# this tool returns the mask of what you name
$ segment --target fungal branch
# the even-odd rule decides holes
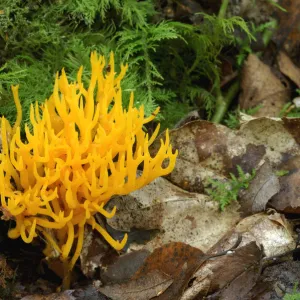
[[[128,67],[123,65],[117,77],[114,68],[114,57],[111,53],[109,64],[110,68],[109,72],[104,58],[93,51],[91,55],[91,73],[89,86],[85,87],[82,81],[83,66],[79,69],[76,82],[69,82],[64,70],[56,77],[52,95],[40,107],[37,103],[30,106],[30,123],[25,125],[25,139],[21,138],[20,127],[22,111],[18,94],[18,86],[11,87],[18,113],[15,125],[11,128],[8,121],[3,117],[1,123],[2,151],[0,155],[0,179],[1,209],[5,220],[15,219],[16,226],[7,233],[13,239],[21,237],[25,243],[30,243],[40,234],[48,242],[44,252],[47,257],[59,256],[64,263],[66,279],[63,284],[66,289],[69,285],[70,273],[81,253],[84,237],[84,226],[89,225],[101,235],[115,250],[121,250],[127,242],[127,233],[121,241],[114,240],[102,226],[97,223],[94,216],[98,213],[109,219],[116,214],[116,207],[109,212],[104,207],[113,195],[123,195],[140,188],[158,177],[170,173],[175,165],[177,152],[173,153],[167,130],[165,141],[161,140],[160,148],[155,156],[151,157],[149,147],[158,135],[159,125],[150,137],[143,129],[144,125],[153,120],[158,112],[157,110],[149,117],[145,117],[143,105],[138,108],[134,107],[134,97],[132,93],[128,108],[123,110],[121,82]],[[142,175],[137,177],[137,171],[142,165]]]

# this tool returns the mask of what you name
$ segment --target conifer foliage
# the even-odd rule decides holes
[[[0,10],[0,115],[4,115],[13,122],[16,114],[10,88],[12,84],[20,84],[20,97],[25,113],[31,103],[37,100],[42,103],[50,94],[55,73],[64,66],[71,79],[75,79],[75,73],[80,65],[89,65],[89,55],[93,49],[108,57],[110,51],[114,51],[117,65],[121,61],[129,63],[128,74],[124,80],[122,87],[124,99],[129,101],[130,92],[134,91],[136,105],[144,104],[146,113],[150,114],[157,106],[161,106],[160,121],[167,122],[169,127],[196,105],[205,108],[209,119],[214,112],[216,95],[215,90],[220,84],[220,71],[219,56],[222,49],[234,43],[233,31],[237,28],[245,32],[247,37],[252,37],[245,22],[239,17],[225,18],[201,13],[202,21],[197,25],[166,19],[163,15],[158,1],[114,0],[2,0]],[[26,115],[22,118],[26,122],[30,116]],[[83,79],[89,70],[84,70]]]

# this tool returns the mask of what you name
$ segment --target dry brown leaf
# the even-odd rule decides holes
[[[285,165],[290,160],[297,160],[300,155],[300,119],[290,119],[256,118],[242,124],[240,130],[236,131],[228,129],[224,126],[210,123],[206,121],[197,121],[191,122],[176,130],[170,131],[170,137],[172,144],[179,152],[175,169],[168,177],[170,181],[186,190],[204,193],[204,186],[208,184],[209,179],[226,180],[231,172],[236,175],[236,166],[240,165],[244,172],[251,173],[253,169],[259,170],[260,166],[267,162],[273,170],[286,170]],[[270,178],[263,181],[259,176],[254,180],[252,197],[251,190],[247,190],[243,193],[254,200],[257,195],[255,207],[248,208],[248,212],[261,210],[272,196],[278,201],[277,209],[283,210],[288,206],[286,201],[291,202],[294,213],[300,204],[296,181],[291,180],[291,184],[287,185],[288,181],[295,178],[296,174],[289,177],[279,178],[280,188],[280,195],[275,195],[278,190],[278,179],[270,173]],[[157,211],[156,217],[161,219],[162,206]],[[205,251],[200,244],[192,244],[198,247]],[[155,197],[159,198],[160,191]],[[147,199],[147,194],[142,196]],[[153,144],[154,150],[157,145]],[[188,240],[181,241],[189,243]],[[146,223],[146,219],[141,218]]]
[[[7,262],[7,260],[1,253],[0,258],[0,288],[4,290],[7,288],[7,284],[9,281],[10,280],[14,279],[15,274],[16,276],[15,272]]]
[[[134,276],[133,279],[143,278],[147,274],[156,270],[170,276],[173,280],[173,284],[163,293],[156,298],[158,300],[167,300],[169,299],[176,300],[180,298],[190,279],[195,272],[204,261],[203,252],[198,249],[182,243],[177,242],[175,243],[170,243],[157,249],[146,259],[145,263]]]
[[[184,292],[180,300],[187,300],[204,299],[208,295],[211,284],[211,283],[213,276],[213,272],[208,268],[203,267],[200,272],[202,272],[198,275],[197,276],[198,272],[194,274],[187,289]]]
[[[171,140],[173,147],[179,151],[179,154],[174,171],[168,177],[172,182],[184,189],[193,192],[204,193],[204,186],[208,184],[210,178],[220,179],[224,179],[228,176],[230,172],[234,171],[236,162],[232,159],[247,152],[245,143],[243,138],[238,137],[234,131],[224,126],[204,121],[195,121],[189,123],[182,127],[171,132]],[[256,149],[255,147],[247,150],[253,154],[252,157],[256,155],[257,159],[251,159],[254,163],[258,162],[264,154],[263,149]],[[154,153],[159,145],[159,141],[152,144],[152,150]]]
[[[21,300],[74,300],[79,299],[74,297],[73,298],[72,293],[74,291],[66,291],[62,293],[58,293],[47,295],[48,296],[42,295],[32,295],[23,297]]]
[[[215,201],[211,200],[208,196],[187,192],[175,186],[163,178],[158,178],[150,184],[139,190],[132,193],[125,198],[119,198],[113,200],[108,204],[112,206],[116,205],[118,213],[111,219],[107,220],[108,224],[115,229],[128,231],[132,228],[145,229],[158,229],[159,233],[143,247],[151,251],[156,248],[172,241],[183,242],[200,249],[205,252],[211,247],[229,230],[240,220],[240,215],[238,211],[239,205],[235,202],[222,213],[219,209],[219,204]],[[130,249],[138,249],[142,247],[138,245],[131,245]]]
[[[194,274],[192,282],[188,289],[186,289],[181,300],[201,299],[206,296],[210,295],[216,293],[228,293],[230,290],[235,289],[237,284],[233,285],[233,282],[241,284],[245,279],[245,282],[241,285],[244,287],[243,294],[249,291],[255,283],[260,274],[260,266],[263,250],[258,247],[255,242],[250,242],[234,250],[225,255],[206,260],[200,267],[198,271]],[[214,251],[215,254],[221,252],[220,249],[224,249],[227,245],[229,241],[225,240],[226,241],[220,241],[216,247],[219,251]],[[244,278],[248,279],[250,273],[252,275],[249,284],[244,284],[248,281]],[[242,278],[240,274],[244,274]]]
[[[119,283],[124,283],[130,279],[143,264],[146,259],[150,254],[150,252],[146,250],[139,250],[135,251],[122,255],[112,255],[105,257],[101,260],[101,265],[98,266],[101,267],[100,279],[103,284]]]
[[[290,133],[295,140],[298,145],[300,145],[300,133],[299,135],[300,129],[300,118],[283,118],[282,120],[284,128]],[[290,156],[295,155],[295,151],[291,151]]]
[[[239,102],[241,109],[247,109],[252,108],[258,105],[262,105],[262,106],[255,115],[256,117],[265,116],[274,117],[278,116],[284,104],[288,102],[290,98],[290,90],[287,82],[283,82],[271,71],[270,67],[265,64],[254,54],[250,54],[244,64],[242,74],[241,87],[242,91],[240,95]]]
[[[279,25],[273,38],[275,41],[279,50],[283,48],[290,54],[294,55],[298,55],[299,48],[300,32],[299,28],[300,22],[300,4],[299,0],[280,0],[279,3],[286,11],[276,10],[275,12],[275,16],[279,21]]]
[[[300,156],[296,156],[283,163],[277,168],[280,170],[284,170],[289,172],[288,174],[279,178],[281,188],[279,193],[273,197],[269,204],[277,210],[287,213],[300,213],[300,188],[299,184],[300,180]]]
[[[261,259],[263,252],[266,257],[279,255],[294,249],[295,243],[292,234],[292,228],[283,215],[276,213],[271,214],[261,213],[243,219],[239,224],[213,247],[206,256],[216,255],[232,248],[240,236],[241,241],[237,249],[231,251],[225,255],[206,260],[200,267],[198,271],[194,274],[191,286],[185,292],[181,300],[203,299],[203,297],[214,293],[209,299],[235,299],[236,294],[242,297],[237,299],[247,299],[243,297],[251,290],[260,274]]]
[[[47,295],[29,295],[22,298],[21,300],[79,300],[86,299],[95,300],[93,299],[102,300],[107,300],[107,297],[102,294],[95,289],[92,285],[88,285],[87,287],[86,285],[83,289],[71,290],[67,290],[63,292],[59,293],[55,293]]]
[[[278,64],[281,72],[294,82],[298,87],[299,89],[300,85],[300,68],[297,67],[288,56],[287,54],[282,51],[280,51],[277,57]]]
[[[103,293],[114,300],[147,300],[156,297],[165,292],[165,291],[173,282],[172,277],[156,269],[146,273],[142,276],[131,280],[126,283],[120,284],[107,285],[98,289]]]
[[[244,172],[251,173],[253,169],[259,169],[259,167],[268,161],[271,167],[275,170],[284,170],[287,159],[291,159],[300,155],[300,119],[286,119],[256,118],[244,123],[241,127],[239,131],[233,131],[221,125],[214,124],[204,121],[196,121],[189,123],[182,127],[171,132],[171,141],[173,145],[179,152],[176,165],[174,170],[168,177],[172,182],[181,187],[188,190],[198,190],[198,192],[203,192],[203,186],[207,184],[208,179],[212,178],[222,180],[229,177],[229,172],[234,173],[236,166],[240,165]],[[257,177],[254,185],[257,191],[253,188],[252,200],[257,200],[253,208],[251,204],[251,210],[258,211],[264,207],[266,203],[278,190],[278,181],[275,176],[270,174],[269,180],[262,181],[259,189],[256,182],[261,180],[260,176]],[[284,199],[291,199],[288,201],[293,201],[295,209],[298,197],[296,184],[291,184],[288,192],[285,186],[285,178],[280,178],[281,188],[281,195],[289,195]],[[205,239],[199,244],[191,244],[205,250],[201,245]],[[251,190],[245,192],[246,195],[251,198]],[[180,220],[173,216],[178,213],[174,213],[170,215],[179,222]],[[160,192],[156,194],[155,198],[159,198]],[[180,240],[184,242],[190,243],[190,240]],[[275,198],[282,202],[277,194]],[[140,198],[148,198],[145,194]],[[162,206],[156,211],[162,211]],[[201,231],[196,236],[202,236]],[[162,215],[157,212],[157,217]],[[146,222],[146,219],[141,218]]]
[[[275,282],[262,280],[259,277],[256,284],[247,295],[245,298],[246,299],[257,300],[272,300],[272,297],[274,300],[273,294],[272,296],[273,284]]]
[[[279,192],[280,188],[279,179],[274,173],[271,166],[270,166],[269,162],[265,162],[259,169],[256,173],[255,178],[250,182],[249,189],[245,190],[240,200],[241,210],[245,216],[247,215],[259,212],[264,211],[268,202],[273,196]]]
[[[245,297],[251,290],[255,285],[259,277],[260,273],[260,267],[259,263],[257,263],[252,266],[241,271],[241,273],[224,288],[220,291],[210,297],[207,297],[207,299],[212,299],[233,300],[240,300],[245,299]]]
[[[300,155],[300,119],[286,119],[256,118],[242,124],[239,131],[231,130],[224,126],[211,123],[204,121],[197,121],[191,122],[177,129],[170,132],[171,143],[179,152],[175,168],[167,178],[175,184],[186,190],[200,193],[204,193],[204,186],[208,184],[210,178],[221,180],[228,178],[230,172],[236,174],[236,166],[239,165],[247,173],[251,173],[253,169],[256,169],[266,161],[269,161],[272,167],[275,168],[282,163],[289,157]],[[155,142],[152,151],[157,147],[159,143]]]

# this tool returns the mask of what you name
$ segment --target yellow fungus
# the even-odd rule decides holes
[[[114,68],[114,57],[111,53],[109,64],[110,72],[105,67],[105,59],[94,51],[91,55],[91,74],[89,86],[85,89],[82,79],[83,66],[78,70],[77,82],[69,83],[64,69],[59,77],[57,73],[52,95],[40,107],[37,103],[30,108],[30,124],[25,124],[25,139],[21,139],[20,125],[22,117],[22,113],[17,86],[12,87],[14,99],[17,109],[17,119],[12,129],[5,117],[1,119],[2,152],[0,154],[0,187],[2,218],[6,220],[13,219],[16,223],[15,228],[9,230],[8,236],[14,239],[20,237],[28,244],[39,235],[48,243],[44,252],[47,258],[59,254],[65,267],[64,287],[68,286],[70,279],[70,273],[81,253],[84,236],[84,226],[89,225],[98,232],[115,250],[120,250],[126,245],[127,233],[121,241],[114,240],[105,229],[96,222],[94,216],[97,212],[108,218],[112,218],[116,212],[116,206],[109,213],[104,207],[112,195],[124,195],[142,187],[158,177],[170,173],[174,168],[177,152],[173,153],[169,141],[169,133],[166,131],[166,141],[161,140],[161,146],[156,156],[151,157],[148,148],[158,135],[159,126],[150,137],[143,129],[143,126],[154,119],[158,112],[158,108],[150,117],[145,117],[143,105],[139,108],[134,107],[134,98],[132,93],[127,110],[122,107],[122,98],[121,81],[127,71],[127,66],[121,66],[120,74],[116,76]],[[142,176],[137,176],[138,167],[142,167]],[[169,165],[163,167],[165,161]]]

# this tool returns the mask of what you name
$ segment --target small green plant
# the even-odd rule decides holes
[[[236,129],[239,128],[240,124],[239,115],[239,109],[238,109],[234,111],[232,111],[227,113],[226,119],[224,119],[224,122],[226,126],[232,129]]]
[[[295,101],[291,102],[289,102],[284,105],[279,114],[279,117],[287,117],[296,118],[300,118],[300,109],[296,103],[292,103]],[[300,89],[296,89],[295,92],[298,98],[300,94]]]
[[[281,177],[286,175],[290,173],[289,172],[288,170],[279,170],[275,172],[275,174],[277,177]]]
[[[240,122],[239,118],[240,112],[250,115],[254,115],[257,111],[258,112],[262,106],[261,104],[251,108],[243,110],[245,109],[240,110],[238,107],[235,111],[229,112],[228,111],[226,119],[224,119],[224,124],[225,122],[226,126],[232,129],[235,129],[239,127],[240,126]]]
[[[247,189],[250,183],[255,176],[257,172],[253,169],[252,174],[245,173],[240,166],[237,166],[238,177],[231,173],[229,181],[223,182],[216,180],[210,179],[209,182],[211,187],[206,189],[206,191],[214,200],[218,201],[220,206],[220,210],[223,211],[225,207],[233,201],[237,201],[240,190]]]
[[[284,105],[279,114],[280,119],[281,118],[285,117],[296,118],[300,118],[300,108],[297,108],[296,105],[291,102],[289,102]]]
[[[300,300],[300,293],[296,293],[298,292],[291,294],[286,294],[283,299],[286,300]]]
[[[300,300],[300,294],[297,290],[298,286],[298,282],[297,284],[296,282],[291,293],[284,294],[286,295],[283,298],[283,300]]]

